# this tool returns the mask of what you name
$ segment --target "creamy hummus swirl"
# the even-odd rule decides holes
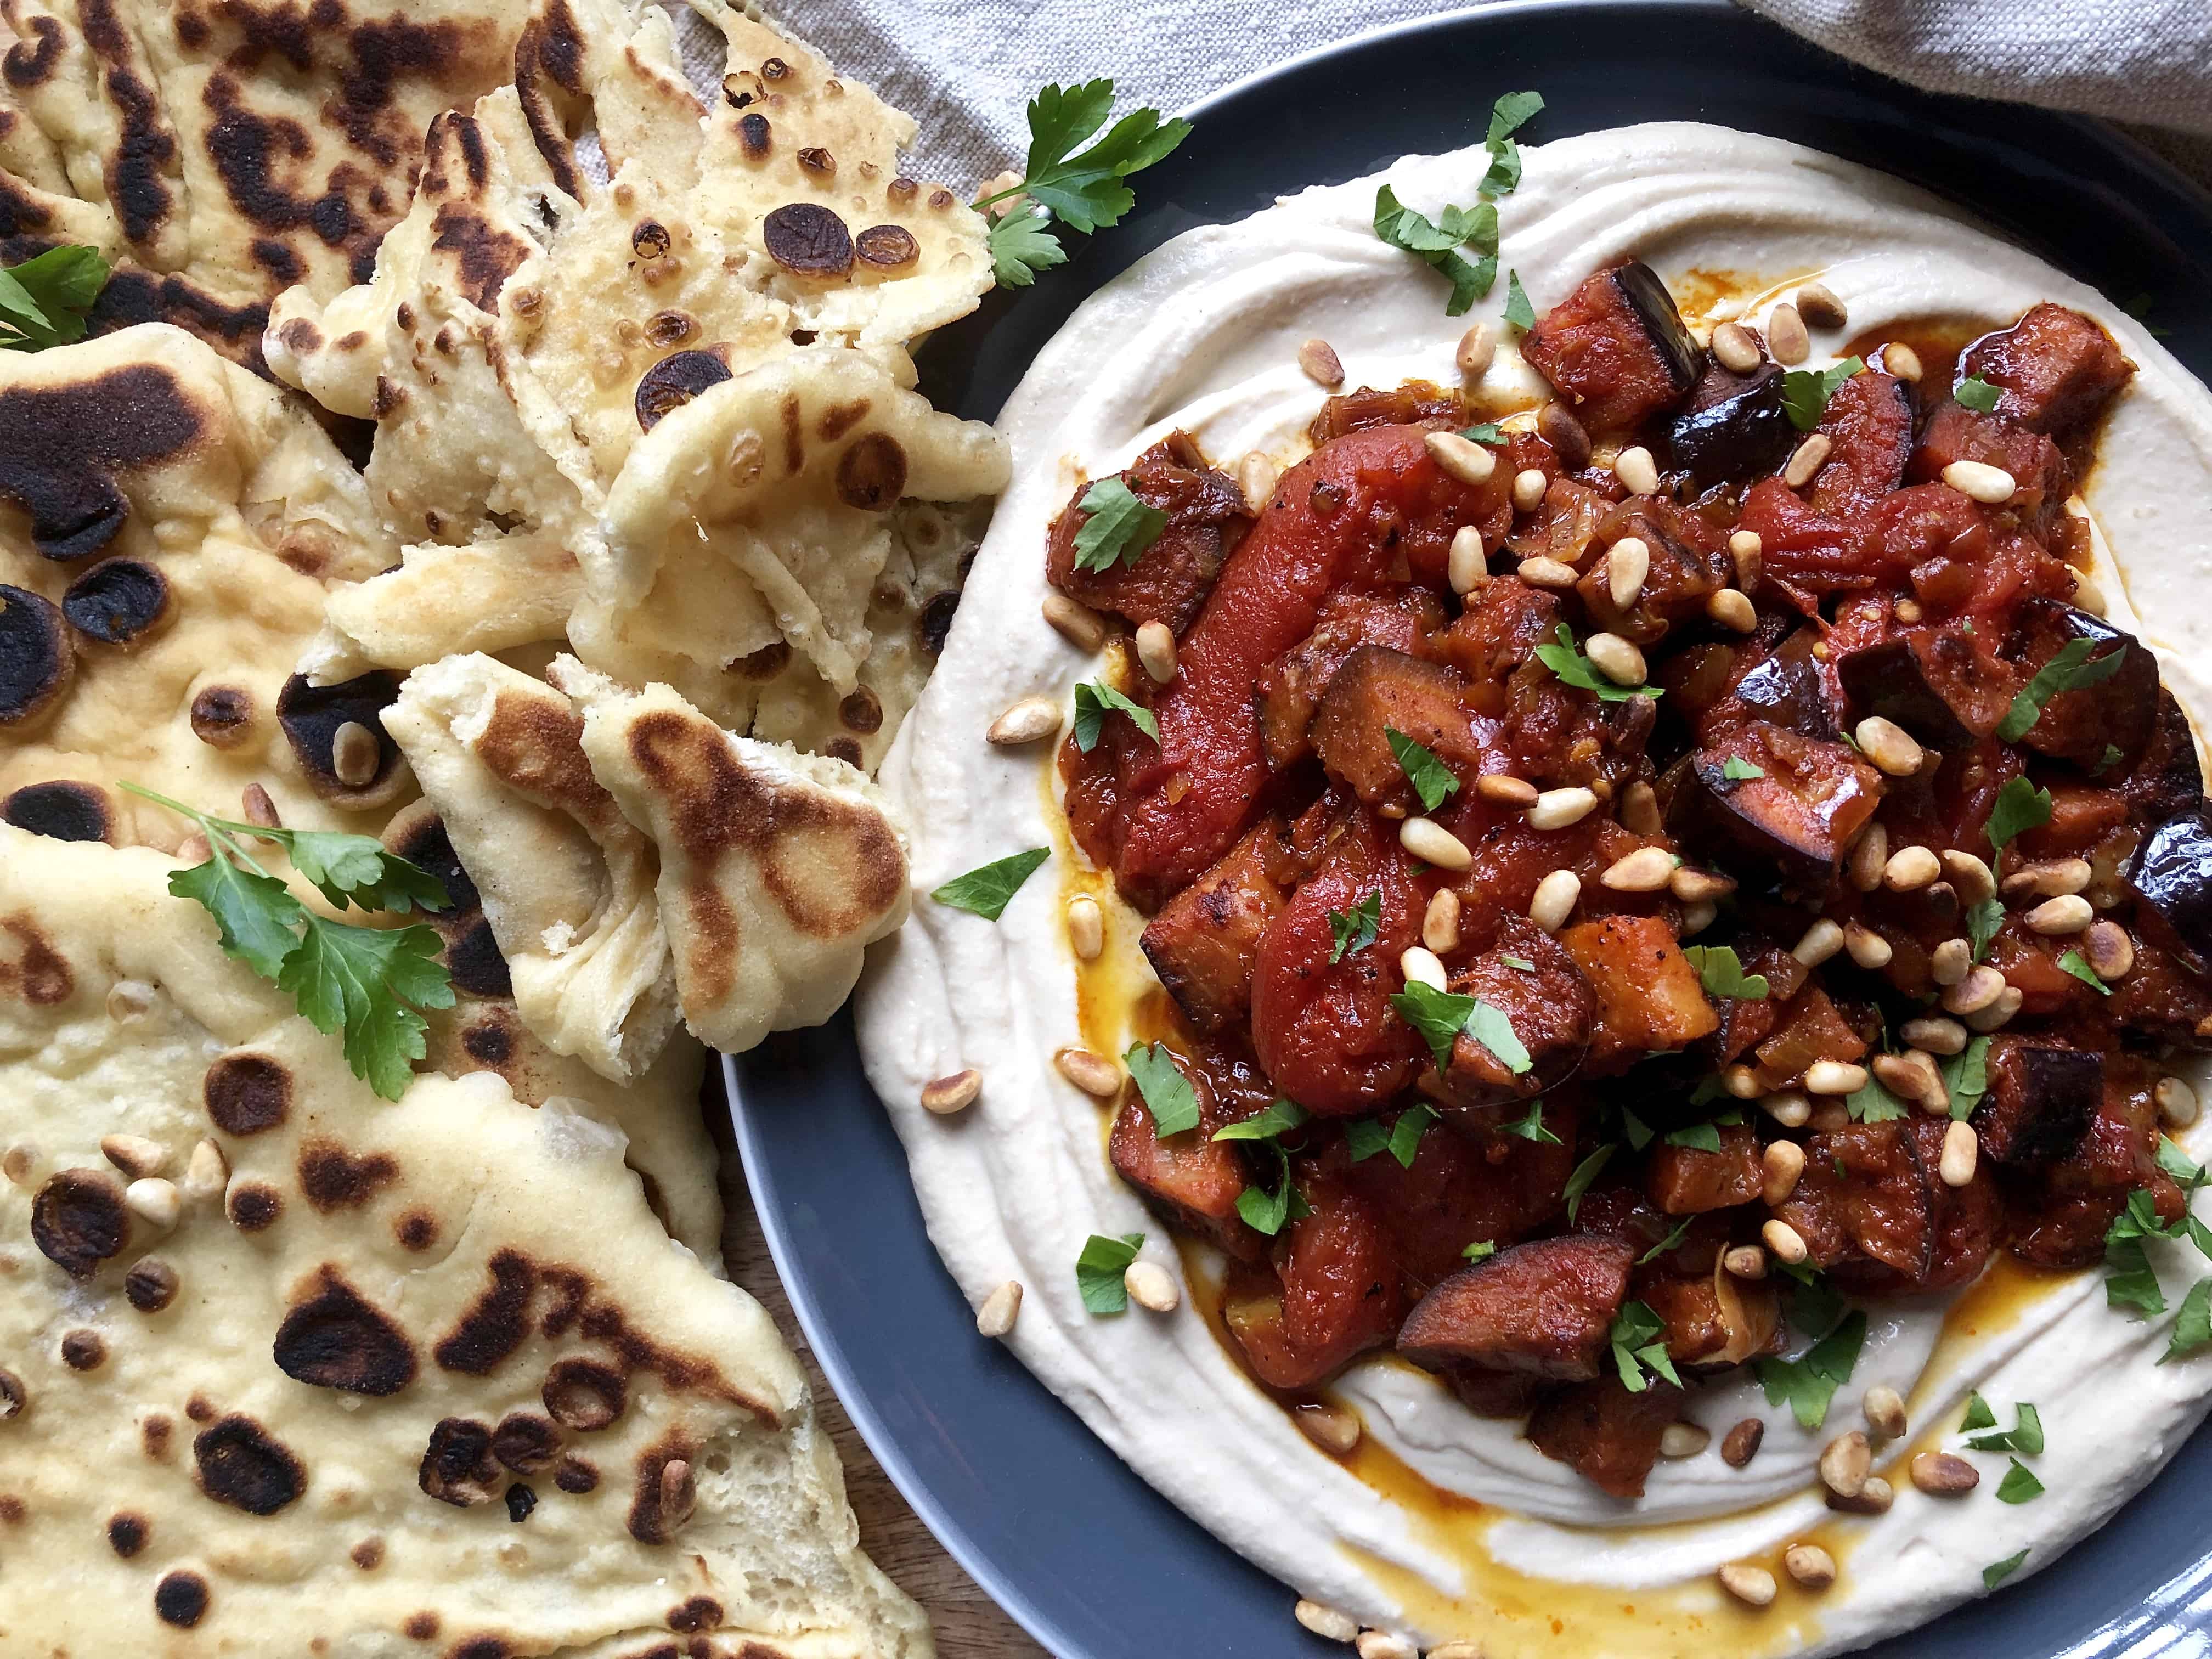
[[[1747,1377],[1692,1390],[1685,1413],[1715,1432],[1706,1452],[1656,1468],[1641,1501],[1613,1500],[1518,1437],[1518,1425],[1475,1418],[1432,1379],[1384,1356],[1359,1363],[1335,1389],[1380,1443],[1426,1483],[1497,1509],[1476,1542],[1317,1449],[1242,1371],[1196,1314],[1087,1316],[1073,1272],[1086,1235],[1146,1231],[1145,1256],[1182,1273],[1177,1249],[1107,1162],[1099,1108],[1057,1074],[1054,1051],[1082,1039],[1077,973],[1060,916],[1070,883],[1099,894],[1109,910],[1108,957],[1144,985],[1138,918],[1083,869],[1058,814],[1043,751],[992,750],[983,730],[1017,696],[1041,692],[1063,700],[1097,668],[1041,620],[1047,526],[1080,480],[1117,469],[1176,427],[1224,465],[1255,448],[1289,465],[1324,394],[1295,365],[1298,343],[1317,335],[1336,348],[1351,386],[1455,380],[1453,349],[1470,322],[1490,321],[1504,339],[1485,397],[1532,405],[1545,394],[1500,323],[1506,281],[1468,318],[1446,318],[1443,281],[1372,234],[1376,184],[1425,213],[1472,201],[1489,157],[1476,150],[1401,161],[1383,175],[1295,195],[1240,223],[1182,234],[1091,297],[1040,356],[1000,421],[1017,462],[936,673],[883,768],[882,784],[908,817],[919,891],[991,860],[1038,845],[1056,854],[995,924],[918,898],[911,921],[875,952],[860,1007],[866,1065],[903,1139],[933,1243],[972,1304],[1010,1278],[1027,1287],[1012,1348],[1114,1449],[1183,1509],[1305,1595],[1426,1641],[1477,1635],[1489,1654],[1587,1650],[1576,1607],[1619,1599],[1564,1590],[1541,1619],[1508,1619],[1486,1575],[1639,1591],[1655,1647],[1666,1629],[1700,1629],[1704,1650],[1834,1652],[1921,1622],[1982,1589],[1984,1567],[2026,1548],[2025,1573],[2045,1566],[2152,1476],[2205,1412],[2212,1358],[2159,1366],[2168,1325],[2108,1310],[2098,1273],[2072,1276],[1947,1321],[1947,1300],[1874,1304],[1867,1349],[1820,1432],[1804,1432]],[[2137,365],[2085,484],[2108,614],[2156,648],[2168,684],[2192,710],[2212,710],[2212,396],[2121,308],[1915,188],[1809,149],[1713,126],[1674,123],[1619,129],[1528,149],[1522,187],[1499,204],[1503,256],[1540,313],[1593,270],[1633,254],[1669,282],[1694,330],[1762,311],[1816,275],[1848,305],[1854,338],[1947,321],[1999,327],[2043,299],[2095,316]],[[1982,1456],[1982,1488],[1965,1499],[1922,1496],[1903,1478],[1902,1453],[1942,1443],[1977,1387],[2009,1425],[2012,1401],[2039,1407],[2049,1447],[2033,1463],[2046,1495],[2017,1506],[1994,1498],[2002,1457]],[[1817,1455],[1876,1382],[1896,1387],[1912,1411],[1887,1516],[1837,1522],[1814,1492]],[[1844,1564],[1834,1589],[1752,1614],[1725,1601],[1710,1573],[1825,1524]],[[933,1119],[917,1103],[925,1081],[969,1065],[985,1073],[980,1103],[958,1120]],[[1745,1470],[1720,1461],[1720,1435],[1749,1415],[1766,1420],[1764,1449]],[[2206,1264],[2154,1246],[2172,1300]],[[1634,1651],[1638,1631],[1608,1614],[1603,1651]],[[1092,1011],[1094,1040],[1123,1046],[1118,1013]]]

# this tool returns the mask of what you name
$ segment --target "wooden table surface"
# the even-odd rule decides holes
[[[940,1659],[1045,1659],[1046,1651],[1001,1611],[939,1545],[878,1467],[825,1380],[808,1346],[775,1271],[732,1139],[717,1066],[711,1066],[702,1105],[720,1156],[720,1180],[726,1212],[722,1245],[730,1277],[765,1305],[806,1368],[819,1417],[832,1436],[844,1466],[850,1502],[859,1521],[864,1546],[880,1568],[926,1608],[934,1626]]]

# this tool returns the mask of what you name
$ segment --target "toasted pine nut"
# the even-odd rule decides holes
[[[1359,1659],[1420,1659],[1419,1649],[1410,1638],[1395,1632],[1370,1629],[1360,1632],[1354,1647]]]
[[[1934,1496],[1958,1496],[1975,1489],[1980,1479],[1978,1468],[1966,1458],[1942,1451],[1928,1451],[1918,1454],[1910,1461],[1909,1473],[1914,1486],[1923,1493]]]
[[[1363,1425],[1356,1413],[1329,1404],[1312,1404],[1299,1407],[1291,1413],[1293,1423],[1315,1443],[1332,1454],[1342,1456],[1353,1449],[1363,1437]]]
[[[1486,483],[1496,469],[1496,459],[1489,447],[1476,442],[1455,431],[1431,431],[1424,441],[1426,453],[1448,476],[1470,487]]]
[[[1823,917],[1815,921],[1806,931],[1791,951],[1792,957],[1807,967],[1817,966],[1835,956],[1844,945],[1844,931],[1832,920]]]
[[[2069,858],[2025,864],[2002,879],[2002,896],[2008,902],[2016,902],[2029,896],[2049,896],[2080,893],[2088,885],[2094,872],[2087,859]]]
[[[1856,964],[1869,970],[1877,970],[1887,965],[1893,957],[1893,948],[1888,940],[1855,921],[1844,929],[1844,945],[1846,952]]]
[[[2108,920],[2099,920],[2085,931],[2081,942],[2084,957],[2101,978],[2110,982],[2123,978],[2134,968],[2136,954],[2131,938],[2122,926]]]
[[[1942,852],[1941,858],[1946,876],[1962,902],[1970,905],[1979,904],[1995,896],[1996,892],[1996,881],[1987,864],[1976,855],[1955,849]]]
[[[1986,965],[1978,965],[1971,969],[1960,981],[1948,988],[1942,998],[1942,1006],[1952,1014],[1964,1016],[1987,1007],[1996,1001],[2006,988],[2006,982],[1998,970]]]
[[[1533,512],[1544,500],[1548,486],[1548,479],[1540,469],[1528,468],[1516,472],[1513,481],[1511,496],[1515,507],[1522,513]]]
[[[1335,390],[1345,383],[1345,371],[1339,355],[1327,341],[1314,337],[1306,340],[1298,348],[1297,358],[1299,368],[1310,378],[1326,389]]]
[[[1975,1032],[1985,1034],[1998,1030],[2018,1014],[2024,1004],[2024,993],[2008,984],[1992,1003],[1980,1010],[1963,1015],[1965,1022]]]
[[[1565,921],[1579,898],[1581,881],[1574,871],[1562,868],[1550,872],[1539,882],[1532,898],[1529,913],[1530,920],[1546,933],[1556,933]]]
[[[1969,1121],[1954,1121],[1946,1130],[1939,1163],[1939,1173],[1944,1184],[1956,1188],[1971,1183],[1977,1169],[1978,1145],[1978,1133]]]
[[[1924,846],[1908,845],[1892,854],[1883,870],[1882,883],[1893,891],[1915,890],[1932,884],[1941,874],[1940,861],[1933,850]]]
[[[1649,544],[1639,537],[1622,537],[1607,550],[1607,559],[1608,592],[1615,607],[1625,611],[1635,604],[1641,592],[1650,569],[1650,553]]]
[[[1733,893],[1738,885],[1735,878],[1684,864],[1674,870],[1669,882],[1669,889],[1674,896],[1686,902],[1721,898]]]
[[[1764,1607],[1774,1601],[1778,1588],[1774,1576],[1765,1568],[1748,1564],[1731,1563],[1718,1568],[1717,1577],[1723,1588],[1738,1601],[1753,1607]]]
[[[1869,1079],[1868,1067],[1856,1064],[1823,1060],[1815,1061],[1807,1068],[1803,1079],[1803,1088],[1809,1095],[1838,1097],[1848,1096],[1865,1087]]]
[[[1569,471],[1579,471],[1589,464],[1592,447],[1586,430],[1565,406],[1553,400],[1546,404],[1537,411],[1537,434],[1551,447],[1561,467]]]
[[[1794,306],[1786,302],[1773,307],[1767,316],[1766,331],[1767,345],[1776,362],[1788,368],[1802,364],[1810,354],[1810,340],[1800,313]]]
[[[1583,641],[1583,649],[1589,660],[1608,679],[1620,685],[1634,686],[1644,684],[1648,672],[1641,650],[1625,639],[1609,632],[1595,632]]]
[[[1942,480],[1946,485],[1982,504],[2000,505],[2010,501],[2017,490],[2017,484],[2012,474],[1995,465],[1968,460],[1952,461],[1942,469]]]
[[[1637,835],[1656,840],[1664,835],[1663,818],[1658,806],[1656,792],[1650,784],[1639,780],[1628,785],[1620,795],[1620,818],[1623,826]],[[1679,865],[1680,860],[1670,858],[1670,870]]]
[[[2068,935],[2083,931],[2094,919],[2094,908],[2087,899],[2075,893],[2047,899],[2027,912],[2024,919],[2027,926],[2036,933],[2050,936]]]
[[[332,771],[339,782],[350,788],[363,787],[374,780],[381,760],[380,745],[373,730],[358,721],[347,720],[338,726],[332,736]]]
[[[1477,794],[1486,800],[1518,809],[1534,805],[1540,793],[1534,786],[1524,780],[1504,773],[1486,773],[1478,777],[1475,787]]]
[[[1755,1245],[1742,1245],[1731,1248],[1723,1255],[1723,1267],[1732,1277],[1753,1281],[1765,1279],[1767,1272],[1767,1259],[1764,1249]]]
[[[1933,1116],[1948,1113],[1949,1102],[1947,1090],[1931,1057],[1917,1049],[1911,1049],[1899,1054],[1882,1054],[1873,1056],[1870,1068],[1887,1088],[1901,1097],[1917,1103],[1923,1112]]]
[[[1837,1576],[1837,1567],[1832,1557],[1825,1548],[1808,1543],[1799,1543],[1790,1547],[1784,1554],[1784,1569],[1795,1583],[1807,1589],[1822,1589],[1832,1584]]]
[[[2101,586],[2094,577],[2076,570],[2073,573],[2075,587],[2072,602],[2077,608],[2100,617],[2108,614],[2108,603]]]
[[[1399,836],[1402,846],[1415,857],[1437,868],[1455,872],[1468,869],[1473,860],[1468,848],[1456,836],[1432,820],[1424,817],[1407,818],[1400,826]]]
[[[1238,465],[1237,480],[1249,513],[1255,516],[1266,508],[1274,492],[1279,476],[1277,468],[1269,458],[1259,451],[1247,453]]]
[[[181,1216],[182,1200],[177,1187],[171,1182],[158,1176],[132,1180],[125,1189],[125,1202],[129,1210],[156,1231],[166,1231],[174,1227]]]
[[[1002,1338],[1010,1334],[1018,1318],[1023,1297],[1023,1286],[1018,1280],[1008,1280],[1000,1285],[988,1296],[976,1314],[975,1323],[979,1334],[990,1339]]]
[[[1455,350],[1455,360],[1462,379],[1470,385],[1480,382],[1492,365],[1495,356],[1496,341],[1493,331],[1486,325],[1475,324],[1463,334]]]
[[[1881,349],[1882,365],[1895,379],[1915,383],[1922,377],[1923,365],[1916,351],[1908,345],[1899,342],[1891,342]]]
[[[1808,1097],[1798,1090],[1775,1091],[1759,1097],[1760,1107],[1780,1126],[1791,1128],[1803,1127],[1810,1119],[1812,1108]]]
[[[1694,1456],[1704,1451],[1711,1441],[1711,1431],[1696,1423],[1677,1422],[1668,1425],[1662,1431],[1660,1444],[1660,1455],[1671,1460],[1679,1460]]]
[[[1660,848],[1647,846],[1623,856],[1607,867],[1600,878],[1601,884],[1613,890],[1625,892],[1656,892],[1667,887],[1674,866],[1674,856]]]
[[[204,1138],[197,1144],[188,1161],[181,1188],[184,1196],[191,1201],[200,1201],[222,1194],[227,1188],[229,1173],[227,1159],[216,1142]]]
[[[1723,1086],[1731,1097],[1745,1100],[1756,1100],[1765,1092],[1756,1070],[1743,1062],[1735,1062],[1725,1067],[1721,1074]]]
[[[1749,633],[1757,627],[1756,610],[1747,595],[1735,588],[1722,588],[1713,592],[1705,601],[1706,614],[1713,621],[1736,632]]]
[[[1799,443],[1788,459],[1782,475],[1784,483],[1792,489],[1801,489],[1807,485],[1826,463],[1833,447],[1833,439],[1825,434],[1816,433],[1808,435]]]
[[[1717,919],[1717,905],[1710,900],[1698,900],[1689,903],[1683,908],[1680,932],[1682,937],[1691,937],[1702,933]]]
[[[920,1102],[932,1114],[949,1115],[963,1110],[977,1098],[982,1079],[981,1070],[971,1067],[933,1080],[924,1085]]]
[[[1006,747],[1024,746],[1049,737],[1059,730],[1062,717],[1060,707],[1054,698],[1036,694],[1018,699],[1004,711],[987,731],[987,740],[994,745]]]
[[[1842,300],[1823,283],[1813,283],[1799,287],[1795,295],[1795,302],[1802,319],[1812,326],[1825,329],[1840,329],[1847,320],[1847,313]]]
[[[168,1149],[161,1143],[145,1137],[119,1133],[103,1136],[98,1144],[102,1153],[119,1171],[136,1180],[160,1175],[169,1161]]]
[[[258,827],[272,829],[281,827],[279,814],[265,787],[257,781],[246,785],[241,795],[241,811],[245,821]]]
[[[1177,647],[1173,631],[1164,623],[1153,619],[1142,623],[1136,631],[1135,640],[1138,659],[1146,674],[1157,684],[1164,684],[1174,679],[1177,668]]]
[[[1158,1314],[1174,1311],[1180,1304],[1180,1291],[1173,1277],[1165,1268],[1152,1261],[1140,1259],[1131,1262],[1124,1273],[1124,1286],[1130,1298],[1146,1310]]]
[[[1464,595],[1486,583],[1489,579],[1486,551],[1480,530],[1471,524],[1456,529],[1449,545],[1447,572],[1449,583],[1455,593]]]
[[[1430,951],[1440,954],[1455,949],[1458,942],[1462,905],[1458,895],[1449,888],[1441,889],[1433,895],[1425,912],[1422,927],[1422,942]]]
[[[1457,1639],[1428,1650],[1426,1659],[1485,1659],[1479,1643],[1470,1639]]]
[[[1862,892],[1871,892],[1881,885],[1888,855],[1888,837],[1886,827],[1878,822],[1870,825],[1852,845],[1848,862],[1848,871],[1852,886]]]
[[[1949,1056],[1962,1052],[1969,1038],[1965,1030],[1957,1021],[1939,1017],[1923,1017],[1905,1022],[1899,1030],[1903,1040],[1912,1047],[1936,1054]]]
[[[1863,1403],[1864,1414],[1873,1432],[1884,1439],[1893,1440],[1905,1437],[1908,1425],[1905,1403],[1897,1389],[1887,1384],[1875,1384],[1867,1389]]]
[[[1721,1451],[1723,1461],[1731,1468],[1741,1468],[1747,1466],[1756,1455],[1763,1441],[1765,1425],[1763,1419],[1754,1417],[1743,1419],[1733,1426],[1723,1437]]]
[[[1448,975],[1438,957],[1425,945],[1412,945],[1401,951],[1400,964],[1402,975],[1408,984],[1418,982],[1424,983],[1438,991],[1447,989]]]
[[[1350,1615],[1327,1605],[1302,1599],[1295,1604],[1294,1615],[1297,1622],[1310,1632],[1326,1639],[1346,1644],[1351,1644],[1358,1634],[1358,1622]]]
[[[1729,544],[1730,554],[1737,572],[1739,587],[1747,592],[1758,585],[1763,568],[1763,540],[1758,532],[1747,530],[1738,530],[1731,533]]]
[[[1931,954],[1931,975],[1937,985],[1946,987],[1955,986],[1964,980],[1972,966],[1971,947],[1966,939],[1954,938],[1941,942]]]
[[[1832,1492],[1846,1498],[1857,1496],[1871,1473],[1871,1457],[1869,1437],[1863,1431],[1850,1430],[1832,1439],[1822,1451],[1817,1466],[1821,1482]]]
[[[1072,1046],[1060,1048],[1054,1056],[1055,1065],[1064,1077],[1080,1090],[1097,1098],[1109,1098],[1118,1093],[1121,1085],[1121,1070],[1113,1062],[1087,1049]]]
[[[1898,621],[1909,624],[1917,623],[1922,620],[1924,613],[1922,606],[1917,599],[1901,599],[1897,601],[1893,608],[1893,612]]]
[[[1778,1140],[1769,1143],[1762,1155],[1762,1198],[1770,1206],[1784,1201],[1794,1190],[1804,1168],[1805,1156],[1802,1147],[1794,1141]],[[1804,1097],[1796,1095],[1794,1098],[1804,1104]]]
[[[1633,446],[1621,451],[1615,458],[1612,470],[1619,482],[1634,496],[1656,494],[1660,487],[1660,479],[1656,463],[1649,449],[1640,446]]]
[[[1103,948],[1103,912],[1096,899],[1088,895],[1079,894],[1069,900],[1066,910],[1066,924],[1072,948],[1079,959],[1085,962],[1096,960]]]
[[[1571,826],[1589,814],[1597,804],[1595,793],[1585,787],[1576,786],[1543,791],[1524,815],[1530,826],[1540,830],[1551,830]]]
[[[1577,574],[1571,566],[1549,557],[1539,556],[1522,559],[1516,572],[1522,580],[1533,586],[1552,589],[1563,589],[1573,586],[1578,579]]]
[[[1891,776],[1910,776],[1917,772],[1924,757],[1922,746],[1901,728],[1882,716],[1869,716],[1859,722],[1853,734],[1862,751],[1880,770]]]
[[[1761,1231],[1762,1239],[1769,1251],[1778,1260],[1792,1265],[1803,1261],[1809,1253],[1804,1239],[1786,1222],[1775,1218],[1765,1223]],[[1794,1143],[1777,1142],[1775,1146],[1790,1145]]]
[[[1057,591],[1046,595],[1042,608],[1046,621],[1068,641],[1084,651],[1096,652],[1104,644],[1109,629],[1100,615]]]
[[[1759,366],[1763,355],[1758,342],[1749,331],[1733,322],[1718,325],[1712,332],[1711,346],[1716,358],[1732,374],[1748,374]]]
[[[1887,1480],[1878,1475],[1869,1475],[1859,1494],[1849,1498],[1832,1492],[1827,1495],[1827,1507],[1832,1510],[1862,1515],[1877,1515],[1887,1513],[1893,1504],[1894,1492]]]
[[[2177,1076],[2169,1075],[2160,1079],[2154,1091],[2154,1097],[2161,1121],[2170,1127],[2185,1128],[2195,1123],[2199,1115],[2199,1103],[2195,1091],[2187,1082]]]

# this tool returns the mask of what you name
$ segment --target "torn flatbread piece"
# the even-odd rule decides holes
[[[687,1656],[927,1659],[924,1616],[860,1553],[836,1463],[796,1361],[761,1307],[668,1240],[624,1159],[622,1132],[572,1103],[524,1107],[497,1077],[421,1078],[397,1103],[377,1100],[281,994],[219,950],[210,917],[164,890],[169,860],[149,850],[64,845],[0,828],[0,1228],[13,1275],[0,1309],[0,1510],[11,1523],[0,1566],[0,1644],[11,1653],[319,1652],[637,1656],[680,1642]]]
[[[487,655],[452,656],[411,672],[386,719],[471,878],[508,974],[520,1018],[554,1054],[575,1056],[611,1082],[629,1082],[651,1065],[678,1023],[675,979],[653,891],[659,865],[653,848],[594,777],[580,745],[582,721],[562,692]]]
[[[866,945],[896,930],[909,910],[908,849],[873,783],[845,763],[728,734],[664,685],[632,694],[568,658],[556,659],[550,677],[585,712],[583,745],[595,775],[660,850],[658,898],[687,1026],[705,1042],[732,1053],[752,1048],[771,1031],[819,1024],[837,1011],[857,981]]]

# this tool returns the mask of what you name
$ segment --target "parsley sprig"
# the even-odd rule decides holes
[[[1799,430],[1810,432],[1817,427],[1829,401],[1844,383],[1863,371],[1867,366],[1862,357],[1853,356],[1823,370],[1792,370],[1784,375],[1783,403],[1790,421]]]
[[[1118,564],[1133,568],[1166,527],[1168,514],[1140,500],[1121,477],[1103,478],[1091,484],[1077,505],[1087,516],[1074,537],[1074,566],[1079,571],[1107,572]]]
[[[1414,787],[1425,811],[1433,811],[1462,787],[1460,781],[1431,750],[1396,728],[1385,726],[1385,738],[1401,771]]]
[[[216,921],[222,947],[293,996],[300,1012],[325,1034],[341,1033],[348,1066],[384,1099],[398,1099],[427,1050],[423,1009],[449,1007],[456,1000],[435,931],[422,924],[385,929],[335,921],[310,909],[254,857],[249,844],[256,840],[283,848],[296,871],[336,908],[398,913],[445,910],[450,902],[438,878],[387,851],[374,838],[339,832],[266,828],[215,817],[133,783],[124,788],[191,820],[209,843],[207,860],[170,874],[169,891],[199,902]]]
[[[1757,1373],[1770,1405],[1788,1404],[1801,1427],[1811,1431],[1821,1427],[1837,1389],[1849,1379],[1864,1344],[1868,1322],[1863,1311],[1850,1311],[1796,1361],[1766,1356],[1755,1362]]]
[[[1105,718],[1115,712],[1125,714],[1148,737],[1158,743],[1159,730],[1156,715],[1121,691],[1103,682],[1085,682],[1075,686],[1073,734],[1079,751],[1089,754],[1098,742]]]
[[[88,246],[71,245],[53,247],[10,268],[0,269],[0,349],[28,351],[76,342],[85,337],[88,313],[108,280],[111,266],[99,251]]]
[[[991,228],[988,241],[997,281],[1005,287],[1030,287],[1037,271],[1066,263],[1068,256],[1050,228],[1056,222],[1085,234],[1117,223],[1134,204],[1126,178],[1164,159],[1189,135],[1190,123],[1145,106],[1125,115],[1086,149],[1076,149],[1104,127],[1113,110],[1115,82],[1107,77],[1073,86],[1047,85],[1027,106],[1030,143],[1021,181],[975,202],[979,210],[1018,194],[1027,200]]]
[[[1625,1389],[1634,1395],[1646,1390],[1653,1376],[1680,1388],[1681,1381],[1667,1351],[1667,1325],[1653,1310],[1641,1301],[1626,1302],[1610,1328],[1609,1342],[1614,1364]]]
[[[1354,1119],[1346,1124],[1346,1138],[1352,1161],[1357,1164],[1387,1150],[1401,1167],[1411,1169],[1425,1132],[1438,1120],[1438,1114],[1427,1104],[1418,1103],[1401,1112],[1387,1129],[1379,1118]]]
[[[1702,988],[1711,997],[1751,1000],[1765,1000],[1770,994],[1769,982],[1764,975],[1744,973],[1737,951],[1732,946],[1684,946],[1684,957],[1698,973]]]
[[[1156,1138],[1164,1139],[1199,1127],[1201,1109],[1193,1085],[1178,1066],[1165,1044],[1151,1044],[1132,1043],[1124,1054],[1124,1061],[1152,1118]]]
[[[2052,797],[2047,790],[2039,789],[2023,776],[2008,780],[1996,793],[1985,827],[1995,855],[2001,857],[2004,847],[2020,834],[2050,823],[2053,810]]]
[[[2016,742],[2035,725],[2050,698],[2059,694],[2098,684],[2117,673],[2126,659],[2128,647],[2124,642],[2092,661],[2091,655],[2100,641],[2078,637],[2066,642],[2015,696],[1996,729],[1996,736],[2004,742]]]
[[[1381,891],[1377,890],[1366,893],[1348,913],[1330,908],[1326,915],[1333,935],[1333,948],[1328,960],[1332,966],[1340,962],[1346,955],[1357,955],[1374,945],[1379,932]]]
[[[1563,682],[1595,693],[1602,702],[1621,702],[1640,697],[1656,698],[1662,695],[1661,688],[1647,685],[1623,687],[1604,676],[1577,647],[1571,627],[1563,622],[1555,629],[1557,643],[1542,643],[1534,647],[1534,654]]]

